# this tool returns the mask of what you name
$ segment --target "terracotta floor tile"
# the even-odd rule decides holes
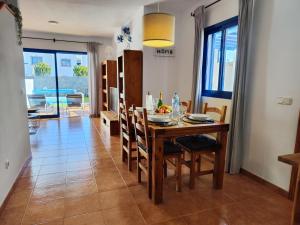
[[[35,176],[31,177],[25,177],[19,178],[17,182],[16,181],[15,192],[20,191],[28,190],[32,190],[35,186],[37,178],[38,177]]]
[[[65,172],[67,170],[67,166],[64,162],[63,164],[51,165],[42,165],[39,172],[39,175],[44,175],[58,173]]]
[[[14,192],[10,197],[7,203],[6,208],[7,209],[19,207],[25,207],[27,204],[29,200],[30,196],[32,192],[32,190],[26,190],[22,191]]]
[[[64,200],[62,199],[60,200],[55,200],[50,202],[44,203],[36,203],[29,205],[26,211],[24,216],[22,225],[29,225],[49,222],[54,220],[63,218],[64,216]]]
[[[96,159],[91,161],[91,163],[92,167],[97,168],[113,167],[115,167],[114,161],[110,158],[107,158],[103,159]]]
[[[125,206],[131,207],[136,204],[135,203],[135,202],[132,195],[130,191],[126,189],[121,189],[117,190],[102,192],[98,194],[99,200],[101,204],[101,209],[108,209],[116,207],[127,207]]]
[[[112,175],[105,176],[99,177],[101,178],[96,178],[97,186],[98,184],[99,191],[108,191],[122,188],[126,187],[126,185],[122,178],[119,174],[110,174]]]
[[[37,179],[36,188],[49,187],[64,184],[66,183],[66,172],[62,172],[64,173],[58,173],[42,175],[39,175]]]
[[[103,216],[101,212],[93,212],[95,213],[90,213],[76,216],[67,218],[64,219],[64,225],[109,225],[104,223]]]
[[[94,193],[98,192],[97,184],[96,184],[95,180],[88,180],[88,181],[72,183],[67,184],[66,190],[65,197],[71,198],[74,197],[78,197],[86,195],[94,194]]]
[[[2,214],[0,216],[0,224],[3,225],[20,225],[22,221],[23,216],[25,211],[25,207],[20,207],[16,208],[13,208],[4,210]]]
[[[59,199],[64,198],[66,189],[66,185],[65,184],[61,184],[59,185],[55,185],[46,187],[36,188],[34,190],[31,197],[31,201],[30,202],[36,203],[40,202],[40,203],[44,202],[44,203],[55,200]]]
[[[177,218],[177,219],[170,220],[165,222],[159,223],[154,224],[156,225],[188,225],[185,220],[181,218]]]
[[[91,169],[91,165],[89,161],[80,161],[78,162],[68,162],[67,165],[67,171],[75,171],[86,170]]]
[[[63,219],[60,219],[56,220],[44,223],[38,225],[64,225],[63,222],[64,224],[64,220]]]
[[[94,179],[94,177],[92,169],[85,169],[87,170],[73,171],[68,171],[67,174],[66,182],[68,183],[79,182],[83,182],[85,181]]]
[[[176,184],[172,167],[168,167],[168,177],[164,179],[163,192],[163,204],[156,205],[148,198],[144,175],[141,184],[137,183],[135,162],[133,166],[133,171],[128,171],[127,164],[122,162],[120,155],[120,140],[118,136],[110,136],[101,128],[99,117],[91,120],[87,117],[73,117],[68,119],[52,120],[42,120],[38,135],[31,139],[33,157],[16,184],[16,190],[8,201],[8,205],[0,217],[0,225],[20,225],[23,217],[23,225],[138,225],[145,224],[170,225],[289,225],[292,202],[271,191],[267,188],[242,175],[225,175],[223,190],[212,190],[212,175],[197,177],[194,191],[188,188],[190,170],[183,165],[183,184],[181,193],[176,192],[175,188]],[[210,164],[204,162],[203,166],[209,168]]]
[[[69,217],[77,215],[89,213],[94,212],[100,210],[100,205],[99,203],[97,194],[93,194],[91,195],[87,195],[82,197],[74,198],[65,198],[65,217]]]
[[[144,220],[140,213],[140,212],[137,207],[133,206],[134,207],[116,208],[105,210],[102,211],[104,219],[105,224],[114,225],[141,225],[145,224]]]
[[[40,167],[39,165],[37,166],[29,166],[25,168],[21,176],[22,177],[28,177],[37,176],[39,173]]]

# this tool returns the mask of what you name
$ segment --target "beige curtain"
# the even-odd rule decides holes
[[[100,79],[101,69],[99,55],[100,57],[100,45],[97,43],[88,43],[87,46],[88,54],[89,66],[88,71],[89,69],[89,89],[90,109],[90,116],[92,117],[96,117],[100,115],[100,104],[101,106],[100,97]]]
[[[228,152],[229,158],[228,163],[229,173],[239,173],[243,156],[243,145],[244,133],[245,107],[247,83],[248,69],[247,67],[248,63],[248,55],[251,50],[249,47],[249,41],[251,33],[251,28],[253,17],[254,0],[239,0],[239,5],[238,42],[237,58],[236,67],[235,82],[234,86],[232,104],[231,127],[229,135]]]
[[[195,29],[195,36],[194,51],[193,72],[192,94],[192,111],[195,112],[201,112],[201,97],[202,75],[202,63],[203,45],[204,37],[205,15],[205,8],[204,6],[200,6],[194,11]]]

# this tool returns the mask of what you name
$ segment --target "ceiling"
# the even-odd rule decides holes
[[[24,30],[44,32],[67,34],[86,36],[94,36],[111,37],[116,30],[132,17],[133,14],[142,6],[155,2],[155,0],[19,0],[20,7],[23,18],[23,26]],[[48,23],[49,20],[55,20],[59,22],[59,24],[55,25]]]
[[[112,37],[114,32],[134,15],[139,8],[160,1],[168,1],[172,7],[180,8],[190,3],[200,2],[204,0],[19,0],[20,7],[23,18],[23,28],[27,31],[34,31],[52,33],[56,33],[72,35],[103,37]],[[51,20],[57,21],[60,23],[55,25],[47,22]]]

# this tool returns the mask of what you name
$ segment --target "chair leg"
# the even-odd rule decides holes
[[[181,176],[181,156],[180,154],[176,160],[176,190],[177,192],[181,192],[182,181]]]
[[[128,170],[131,171],[132,171],[132,150],[131,152],[132,146],[132,144],[129,140],[128,145],[128,151],[129,149],[127,161],[128,163]]]
[[[141,183],[141,170],[139,164],[141,162],[141,158],[139,150],[137,150],[137,169],[138,183]]]
[[[121,137],[121,152],[122,162],[125,162],[125,152],[123,148],[124,142],[124,140],[122,136]]]
[[[150,200],[152,197],[152,166],[151,164],[152,162],[150,154],[148,155],[147,164],[147,186],[148,196]]]
[[[166,179],[167,175],[167,163],[165,159],[164,162],[164,169],[163,167],[164,171],[164,176]]]
[[[195,155],[192,151],[191,156],[191,160],[190,175],[190,184],[189,182],[190,189],[194,189],[195,185],[195,164],[196,162]]]
[[[202,160],[201,155],[199,155],[198,160],[197,167],[197,171],[200,172],[201,170],[201,162]]]

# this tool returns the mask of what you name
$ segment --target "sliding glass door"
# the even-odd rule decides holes
[[[26,87],[27,103],[28,109],[38,109],[41,116],[49,118],[64,116],[80,116],[85,114],[88,110],[88,83],[87,54],[84,52],[71,52],[35,49],[24,49],[23,55],[24,59],[25,79]]]
[[[56,60],[55,53],[48,51],[41,51],[43,50],[36,51],[27,49],[23,52],[24,60],[25,80],[27,101],[27,105],[28,109],[37,109],[42,117],[49,117],[47,118],[59,117],[58,96],[58,90]]]

